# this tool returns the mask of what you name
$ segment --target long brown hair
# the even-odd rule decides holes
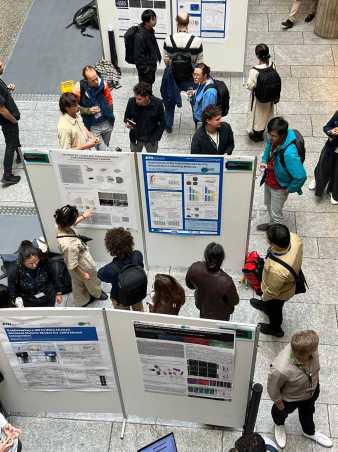
[[[164,274],[156,274],[154,284],[154,294],[152,299],[153,303],[153,311],[156,312],[159,305],[166,305],[178,313],[181,307],[185,302],[185,292],[182,286],[178,282],[175,278],[170,275]]]

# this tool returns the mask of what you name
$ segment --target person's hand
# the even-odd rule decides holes
[[[83,272],[83,276],[82,274],[84,280],[87,281],[91,279],[91,277],[89,273],[87,272]]]
[[[190,90],[186,91],[187,94],[190,99],[193,95],[194,95],[196,91],[194,90]]]
[[[163,60],[165,64],[166,65],[170,64],[170,60],[171,61],[168,55],[167,55],[165,56],[164,56]]]
[[[8,423],[4,426],[3,430],[7,438],[16,439],[20,436],[21,432],[21,430],[13,426],[9,423]]]
[[[0,442],[0,452],[9,452],[12,447],[13,447],[14,443],[13,439],[11,438],[6,438],[6,439]]]
[[[9,91],[14,92],[16,88],[16,85],[13,83],[11,83],[7,85],[8,90],[11,90]]]
[[[125,121],[125,126],[129,129],[133,129],[133,127],[130,123],[126,122]]]
[[[95,114],[100,113],[100,111],[101,111],[99,106],[94,106],[90,108],[89,109],[90,113],[94,115]]]
[[[338,127],[335,127],[335,128],[331,130],[331,134],[336,135],[338,135]]]
[[[275,402],[276,405],[279,410],[282,411],[285,409],[285,406],[282,400],[279,400]]]
[[[82,216],[84,220],[88,219],[92,216],[93,210],[94,209],[91,208],[87,209],[83,212],[81,216]]]
[[[63,300],[62,294],[61,293],[57,293],[55,299],[56,304],[61,304]]]

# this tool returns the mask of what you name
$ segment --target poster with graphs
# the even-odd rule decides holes
[[[224,157],[185,157],[157,155],[142,155],[149,232],[174,234],[219,235],[221,227],[222,184],[223,178]]]

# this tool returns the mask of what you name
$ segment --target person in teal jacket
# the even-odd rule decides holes
[[[195,123],[196,129],[198,123],[202,121],[202,114],[205,108],[210,105],[217,105],[217,92],[214,81],[210,75],[210,67],[204,64],[205,63],[201,63],[196,65],[193,74],[194,83],[198,86],[197,89],[193,94],[191,98],[191,102],[193,113],[193,118]]]
[[[288,122],[283,117],[275,117],[269,121],[267,128],[268,132],[268,137],[265,147],[260,168],[264,173],[262,181],[264,182],[264,202],[267,207],[270,217],[270,223],[259,224],[256,229],[266,231],[269,224],[274,223],[283,223],[283,214],[282,209],[288,197],[289,193],[295,193],[302,194],[302,188],[307,177],[306,172],[299,156],[295,142],[296,138],[295,132],[289,128]],[[284,157],[285,167],[282,163],[283,159],[282,154]]]

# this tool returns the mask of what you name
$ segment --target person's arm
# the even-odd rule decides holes
[[[157,126],[154,133],[156,141],[160,141],[164,131],[165,127],[165,118],[164,109],[162,101],[161,101],[158,107],[158,119]]]
[[[18,121],[17,120],[10,112],[6,107],[5,104],[5,100],[0,94],[0,115],[13,124],[17,124]]]
[[[197,288],[194,286],[193,277],[193,266],[190,266],[190,267],[187,272],[185,279],[185,280],[186,285],[189,289],[194,290]]]
[[[250,69],[248,77],[246,84],[246,88],[251,91],[253,91],[256,86],[257,83],[258,71],[252,68],[253,69]]]
[[[124,115],[124,122],[128,127],[126,120],[127,122],[127,119],[133,120],[132,108],[131,107],[132,102],[132,98],[129,98]]]
[[[210,105],[216,105],[217,103],[217,92],[215,88],[208,88],[210,89],[205,89],[203,96],[202,103],[202,113],[206,107]]]
[[[55,272],[50,262],[49,258],[47,258],[47,260],[45,264],[46,266],[46,270],[48,277],[49,282],[51,283],[54,288],[56,292],[55,296],[56,294],[55,300],[58,305],[62,302],[62,295],[61,288],[62,284]]]
[[[235,146],[234,142],[234,138],[232,129],[230,125],[228,123],[227,125],[227,139],[226,146],[223,152],[223,148],[222,151],[221,149],[222,153],[226,154],[231,155]]]
[[[79,224],[79,223],[88,219],[92,216],[93,210],[92,208],[88,208],[90,209],[86,209],[83,213],[79,215],[74,224],[75,226]]]
[[[262,163],[267,165],[268,161],[271,148],[271,144],[268,140],[265,145],[265,146],[262,157]]]
[[[239,296],[235,285],[232,279],[230,278],[231,279],[226,290],[226,296],[227,304],[228,304],[233,308],[237,305],[239,304]]]
[[[307,177],[305,169],[299,157],[297,149],[295,145],[291,145],[284,153],[284,159],[286,167],[292,178],[292,179],[287,188],[289,193],[299,192],[305,181]]]
[[[264,288],[262,296],[262,300],[267,301],[277,299],[279,298],[280,292],[288,278],[284,273],[280,272],[274,272],[270,266],[268,271],[263,272],[264,285],[263,286]]]
[[[202,154],[203,152],[200,145],[199,138],[199,130],[197,130],[194,134],[192,139],[191,146],[191,154]]]
[[[15,299],[17,295],[17,272],[18,270],[16,262],[12,262],[8,267],[7,282],[9,295],[12,300],[16,300]]]
[[[267,391],[272,401],[275,402],[280,409],[282,400],[282,394],[281,390],[287,381],[287,376],[282,373],[271,365],[270,370],[268,375],[267,386]]]

